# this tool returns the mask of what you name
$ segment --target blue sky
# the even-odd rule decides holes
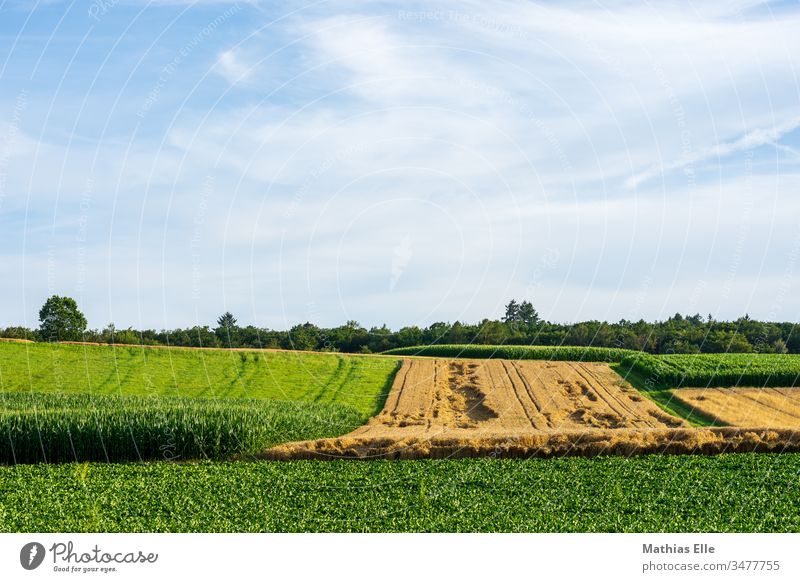
[[[38,308],[50,293],[76,297],[93,326],[176,327],[211,323],[227,309],[243,322],[280,329],[304,320],[330,326],[355,318],[363,324],[398,326],[499,316],[508,298],[529,299],[549,321],[662,319],[676,312],[796,321],[800,313],[800,80],[800,7],[784,2],[681,3],[359,2],[273,3],[85,1],[81,2],[0,2],[0,325],[36,325]]]

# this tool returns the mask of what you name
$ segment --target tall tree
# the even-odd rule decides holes
[[[518,303],[512,298],[505,307],[505,314],[503,318],[503,321],[508,324],[513,324],[519,322],[519,311],[520,307]]]
[[[226,312],[217,319],[217,327],[215,331],[216,335],[223,343],[229,347],[233,347],[234,340],[236,339],[236,331],[238,330],[237,321],[231,312]]]
[[[520,304],[518,313],[519,321],[529,329],[531,328],[539,322],[539,317],[538,313],[529,301],[524,301]]]
[[[47,341],[80,341],[87,326],[87,321],[84,315],[78,308],[76,301],[71,298],[54,295],[46,300],[39,313],[40,326],[39,333],[42,340]]]

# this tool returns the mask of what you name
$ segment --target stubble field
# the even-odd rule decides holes
[[[800,428],[800,391],[795,388],[718,388],[682,389],[673,391],[674,397],[715,420],[719,424],[739,427],[758,426],[781,428]]]
[[[351,433],[340,437],[283,444],[264,452],[264,458],[276,460],[351,458],[364,459],[385,458],[400,459],[472,457],[483,456],[525,457],[543,456],[663,453],[715,453],[739,451],[797,450],[800,446],[800,436],[784,425],[750,424],[716,428],[693,428],[683,419],[667,413],[624,381],[606,363],[486,360],[407,359],[397,375],[382,412]]]

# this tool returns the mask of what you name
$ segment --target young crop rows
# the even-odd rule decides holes
[[[435,344],[428,346],[407,347],[388,350],[385,354],[411,356],[426,356],[448,358],[470,358],[481,359],[486,358],[516,360],[591,361],[594,362],[618,362],[628,355],[640,353],[630,350],[624,349],[593,347],[546,346],[491,345]]]
[[[313,462],[162,463],[31,465],[0,467],[0,531],[261,532],[656,532],[795,532],[800,530],[800,496],[797,491],[800,454],[733,455],[710,456],[650,456],[513,460],[483,459],[355,462],[349,461]]]

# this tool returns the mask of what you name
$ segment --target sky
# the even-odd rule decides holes
[[[73,296],[93,327],[170,328],[212,324],[226,310],[244,323],[283,330],[299,322],[402,326],[500,317],[508,299],[528,300],[550,321],[665,319],[676,312],[797,322],[800,315],[800,7],[797,3],[738,0],[724,3],[664,2],[258,2],[96,0],[92,2],[0,1],[0,325],[37,326],[39,306],[52,294]]]

